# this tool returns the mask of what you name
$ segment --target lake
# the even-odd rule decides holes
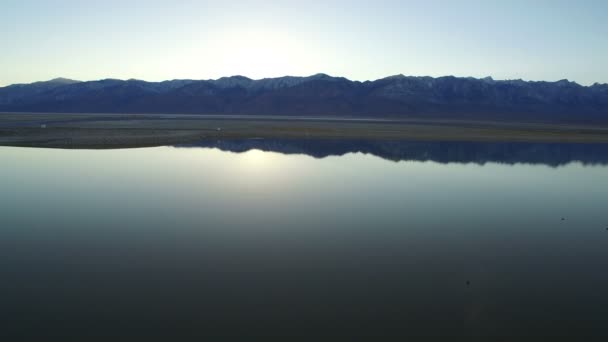
[[[90,340],[94,337],[174,340],[188,336],[459,336],[483,340],[485,336],[524,336],[533,341],[542,336],[608,336],[608,145],[476,143],[252,140],[212,141],[192,145],[118,150],[66,150],[0,147],[0,304],[0,335]]]

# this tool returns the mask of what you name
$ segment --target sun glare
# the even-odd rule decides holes
[[[308,71],[307,65],[314,64],[314,59],[304,47],[293,38],[285,33],[265,30],[253,30],[249,29],[224,32],[219,34],[207,45],[199,48],[192,56],[192,60],[187,64],[192,64],[193,68],[200,67],[202,61],[207,65],[214,65],[213,76],[218,77],[236,75],[241,75],[256,79],[268,77],[275,77],[293,74],[293,70],[301,70],[305,73],[314,73],[313,68]]]
[[[253,149],[239,155],[241,161],[244,168],[254,171],[257,170],[263,170],[272,167],[272,154],[270,153],[255,149]]]

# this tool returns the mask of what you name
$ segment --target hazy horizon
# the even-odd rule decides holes
[[[584,85],[608,82],[608,69],[603,66],[608,58],[608,24],[605,19],[608,1],[585,1],[574,3],[567,1],[514,1],[506,3],[498,1],[385,1],[372,3],[360,1],[309,1],[304,3],[289,1],[237,1],[226,4],[204,1],[109,1],[94,3],[68,0],[52,1],[18,1],[8,0],[0,13],[0,39],[3,43],[1,86],[19,83],[28,83],[62,77],[79,80],[92,80],[108,78],[156,81],[175,79],[216,79],[223,76],[242,75],[255,79],[294,75],[312,75],[320,72],[357,81],[373,80],[396,74],[438,77],[448,75],[463,77],[554,81],[565,79]]]
[[[205,81],[215,81],[223,78],[240,77],[244,77],[256,81],[267,79],[271,79],[287,77],[300,77],[304,78],[322,74],[332,77],[339,78],[345,78],[350,81],[357,82],[372,82],[383,79],[397,76],[412,77],[425,77],[440,78],[445,77],[468,78],[483,79],[488,77],[495,81],[508,81],[521,80],[525,82],[555,82],[565,80],[576,83],[583,86],[590,86],[596,84],[608,84],[608,83],[598,82],[591,84],[582,84],[574,80],[564,79],[547,81],[549,80],[531,79],[499,79],[490,75],[483,77],[448,75],[433,76],[425,75],[403,75],[405,74],[388,75],[379,78],[362,80],[355,80],[339,75],[334,75],[321,72],[308,75],[287,75],[272,77],[253,78],[246,75],[229,75],[208,79],[178,78],[173,78],[161,80],[153,80],[129,78],[114,78],[84,79],[74,79],[61,76],[57,76],[49,79],[40,80],[24,83],[17,83],[4,85],[0,85],[2,87],[13,85],[30,84],[40,82],[46,82],[64,79],[63,80],[79,82],[93,82],[111,79],[113,80],[126,81],[131,81],[133,80],[153,83],[160,82],[182,80]]]

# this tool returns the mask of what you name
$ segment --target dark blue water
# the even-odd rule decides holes
[[[599,337],[608,335],[608,173],[606,148],[598,145],[527,145],[370,143],[350,142],[347,148],[334,143],[264,141],[248,147],[252,142],[235,141],[204,147],[167,147],[105,151],[34,149],[0,147],[0,335],[4,340],[37,339],[114,340],[118,338],[176,340],[192,336],[303,336],[316,337],[455,336],[468,339],[536,340],[545,336]]]

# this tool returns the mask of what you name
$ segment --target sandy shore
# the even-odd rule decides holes
[[[410,140],[461,141],[562,142],[581,143],[608,143],[608,126],[596,126],[537,123],[518,123],[411,119],[403,120],[379,119],[367,119],[276,117],[172,115],[68,114],[6,114],[0,114],[0,145],[67,148],[119,148],[153,146],[191,143],[205,139],[282,138],[326,139],[331,138]]]

